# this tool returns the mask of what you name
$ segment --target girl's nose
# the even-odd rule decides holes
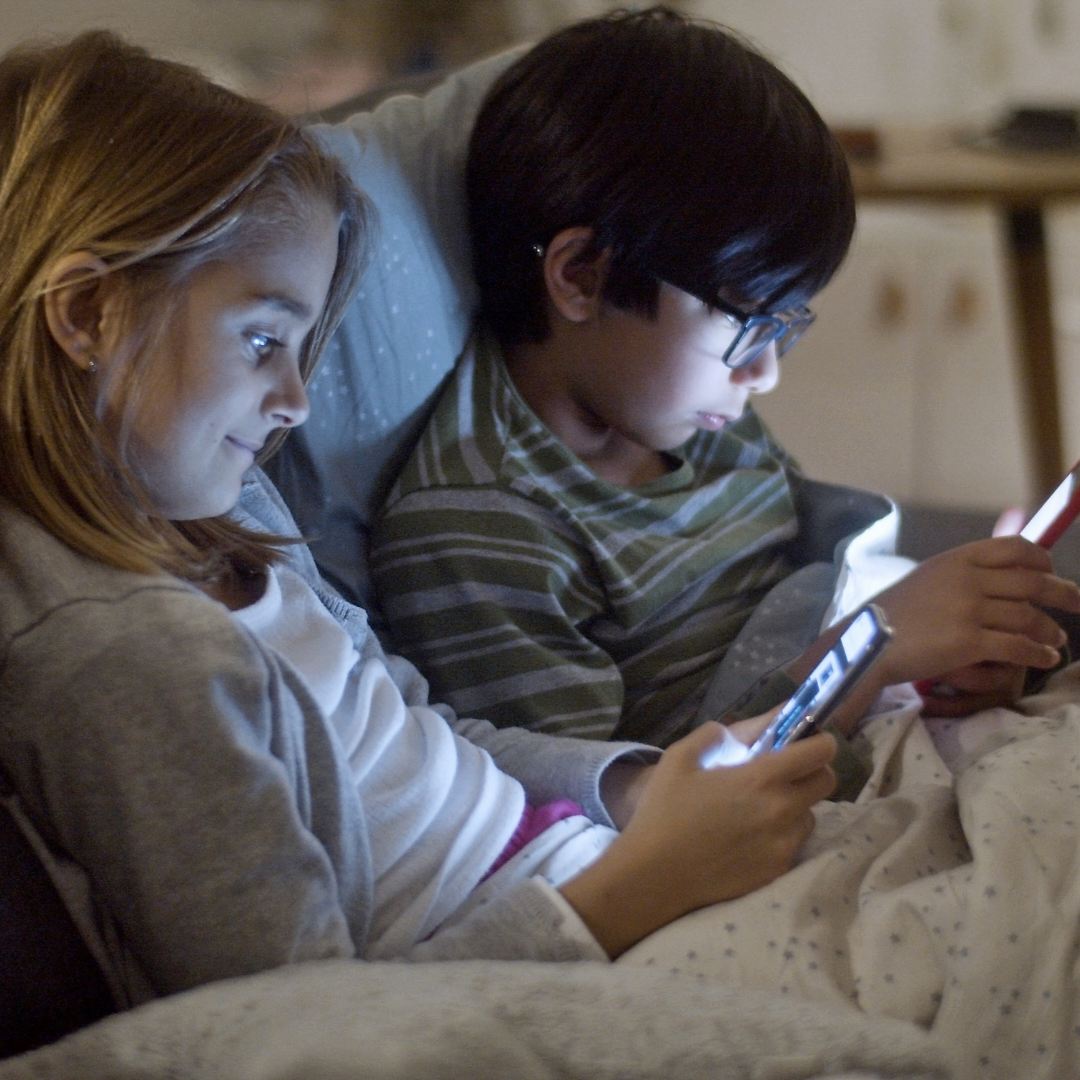
[[[264,407],[277,426],[289,428],[303,424],[310,413],[309,401],[297,362],[290,357],[282,366],[283,370],[274,387],[268,395]]]
[[[731,383],[745,387],[750,394],[766,394],[776,387],[779,380],[780,368],[775,343],[770,343],[752,362],[731,372]]]

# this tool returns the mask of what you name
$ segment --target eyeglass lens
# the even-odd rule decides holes
[[[746,325],[737,340],[728,361],[733,366],[744,366],[752,362],[778,335],[782,327],[770,319],[755,320]]]
[[[759,316],[751,318],[735,341],[725,362],[732,368],[744,367],[753,362],[769,344],[775,342],[778,357],[784,356],[801,337],[814,320],[813,314],[809,312],[787,318],[776,316]]]
[[[789,321],[777,341],[777,348],[778,356],[782,356],[794,346],[814,321],[815,316],[808,312],[804,315],[798,316]]]

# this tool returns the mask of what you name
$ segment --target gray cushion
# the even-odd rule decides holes
[[[422,97],[403,95],[390,98],[372,112],[360,113],[339,124],[314,127],[329,150],[344,161],[352,177],[374,204],[378,224],[371,243],[372,258],[355,297],[309,388],[313,415],[268,468],[307,537],[324,574],[351,600],[369,608],[371,600],[366,566],[368,534],[388,483],[418,438],[438,389],[465,344],[475,305],[463,186],[465,155],[473,121],[490,83],[524,50],[517,49],[460,70]]]

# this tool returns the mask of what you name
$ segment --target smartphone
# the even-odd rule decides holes
[[[779,750],[793,741],[816,732],[847,696],[888,644],[893,632],[880,608],[870,603],[856,616],[835,645],[818,664],[756,741],[740,754],[734,744],[738,742],[733,735],[705,753],[701,763],[704,768],[735,764],[769,750]]]
[[[1078,462],[1020,532],[1022,537],[1048,549],[1060,538],[1080,512],[1080,462]]]

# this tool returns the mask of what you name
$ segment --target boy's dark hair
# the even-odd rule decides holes
[[[610,248],[611,261],[603,295],[614,305],[654,318],[661,280],[709,302],[721,294],[729,303],[775,311],[806,301],[830,279],[847,251],[855,223],[854,195],[843,151],[804,94],[768,60],[715,24],[692,20],[663,7],[635,13],[620,12],[572,25],[541,42],[504,73],[488,93],[471,137],[466,184],[482,313],[504,345],[543,340],[548,336],[541,251],[563,228],[589,226],[596,236],[586,258]]]

